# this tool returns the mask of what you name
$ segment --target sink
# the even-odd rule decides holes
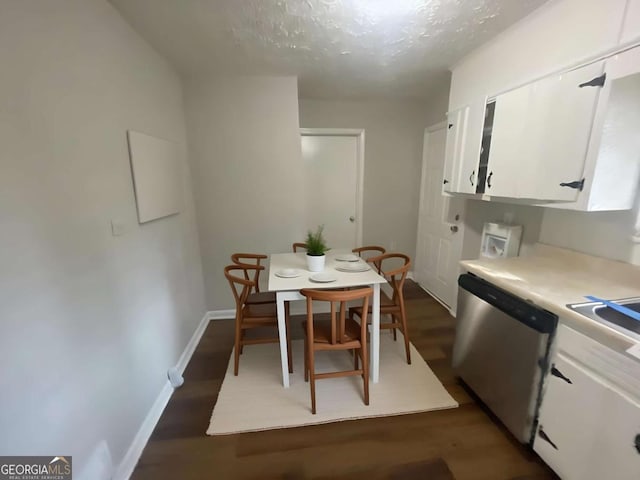
[[[584,302],[586,303],[570,304],[567,307],[591,319],[615,329],[627,335],[640,339],[640,322],[598,302]],[[640,313],[640,297],[629,298],[617,300],[612,300],[612,302],[626,307],[632,310]]]

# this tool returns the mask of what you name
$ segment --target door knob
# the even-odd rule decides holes
[[[355,222],[355,218],[354,216],[350,216],[349,219],[350,222],[353,223]]]
[[[458,232],[459,229],[457,225],[454,225],[450,226],[450,228],[451,232],[455,233]]]

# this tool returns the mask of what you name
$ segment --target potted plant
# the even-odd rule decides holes
[[[312,272],[320,272],[324,270],[325,260],[325,252],[329,250],[326,244],[326,241],[323,234],[324,225],[320,225],[317,229],[316,232],[308,231],[306,239],[307,261],[308,269]]]

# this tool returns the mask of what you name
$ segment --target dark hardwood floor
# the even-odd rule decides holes
[[[131,478],[135,480],[244,479],[383,479],[406,480],[412,479],[537,480],[556,478],[534,453],[521,445],[466,391],[453,374],[450,363],[454,333],[454,321],[446,310],[414,283],[408,281],[405,290],[411,341],[450,393],[460,404],[460,408],[417,414],[340,422],[323,425],[214,437],[204,435],[225,374],[233,343],[233,321],[211,321],[184,374],[185,382],[172,396]]]

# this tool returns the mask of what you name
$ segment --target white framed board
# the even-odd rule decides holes
[[[183,183],[180,159],[180,151],[178,145],[172,142],[134,131],[128,130],[128,137],[129,150],[139,223],[144,223],[181,212],[183,194],[182,187]]]

